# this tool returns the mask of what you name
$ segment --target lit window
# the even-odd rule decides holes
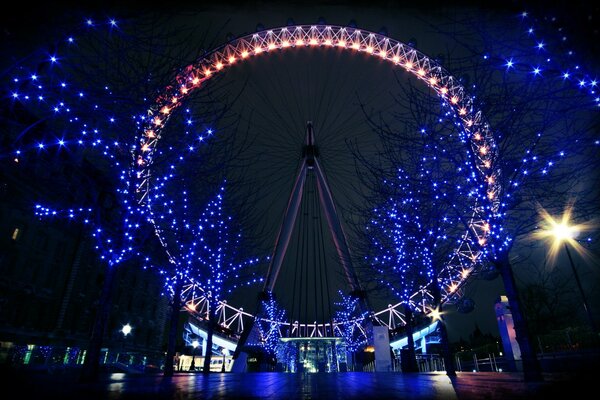
[[[14,228],[12,235],[12,240],[16,241],[20,238],[21,234],[21,229],[19,228]]]

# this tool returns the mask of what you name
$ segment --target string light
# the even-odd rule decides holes
[[[367,339],[360,327],[365,324],[368,314],[366,311],[361,313],[359,303],[359,298],[348,295],[344,295],[340,290],[338,293],[341,299],[335,303],[336,309],[334,316],[335,326],[334,335],[344,338],[344,343],[348,352],[355,352],[366,343]]]

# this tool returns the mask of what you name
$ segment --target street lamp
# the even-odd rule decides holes
[[[579,246],[575,238],[578,234],[586,226],[582,225],[571,225],[569,220],[571,211],[569,208],[563,215],[560,222],[556,220],[548,214],[543,215],[548,224],[548,228],[541,235],[553,238],[552,254],[556,254],[562,245],[565,250],[579,291],[583,301],[583,305],[591,327],[594,333],[598,332],[596,325],[582,287],[581,282],[574,264],[570,249],[568,245]]]
[[[222,351],[223,359],[223,363],[222,367],[221,372],[226,372],[225,366],[226,362],[226,356],[228,355],[229,351],[225,348],[223,348]]]
[[[433,322],[440,320],[441,322],[443,312],[441,311],[439,306],[434,309],[431,309],[430,313],[426,315],[431,318]]]
[[[132,326],[128,323],[122,327],[121,331],[125,337],[129,334],[130,334],[132,330]]]
[[[199,346],[199,342],[198,340],[194,340],[192,343],[193,350],[192,351],[192,361],[190,365],[189,371],[195,371],[195,351],[198,346]]]
[[[121,334],[122,332],[123,336],[121,343],[121,352],[124,352],[125,348],[125,338],[131,333],[133,328],[132,327],[128,322],[127,324],[123,325],[121,329]],[[117,363],[119,360],[120,356],[121,355],[117,354]]]

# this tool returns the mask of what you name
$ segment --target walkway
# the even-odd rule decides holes
[[[592,379],[585,380],[564,375],[548,375],[543,383],[524,383],[519,375],[508,373],[460,373],[453,384],[445,375],[437,373],[404,374],[394,373],[361,373],[315,374],[253,373],[242,374],[232,373],[208,375],[181,373],[168,380],[158,375],[129,375],[120,373],[102,376],[97,384],[78,384],[76,374],[68,373],[50,375],[46,373],[24,373],[4,371],[2,375],[3,393],[19,393],[18,398],[29,399],[39,398],[50,399],[58,398],[65,399],[340,399],[344,400],[361,399],[470,399],[559,398],[566,395],[575,396],[587,388],[592,388]]]

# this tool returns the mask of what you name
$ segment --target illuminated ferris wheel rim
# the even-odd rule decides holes
[[[366,54],[389,63],[394,67],[402,68],[436,92],[442,101],[452,107],[469,137],[470,145],[480,177],[485,182],[488,200],[494,212],[498,207],[501,188],[498,182],[501,170],[494,164],[497,149],[491,130],[480,110],[476,109],[473,100],[459,81],[434,60],[410,46],[380,34],[355,28],[331,25],[297,25],[270,29],[240,37],[212,50],[196,61],[184,68],[156,99],[155,105],[148,110],[147,123],[141,130],[133,153],[136,176],[136,195],[140,205],[146,206],[152,215],[152,174],[153,156],[170,116],[181,106],[186,98],[211,78],[236,65],[260,55],[296,48],[328,48]],[[476,266],[490,231],[490,227],[484,216],[484,208],[474,200],[473,212],[462,241],[455,250],[454,255],[438,275],[442,279],[443,301],[457,297],[462,286]],[[426,286],[413,295],[410,302],[426,311],[428,302],[432,297]],[[399,312],[395,309],[404,303],[397,303],[375,314]],[[157,233],[168,252],[167,247],[160,234],[160,228],[155,224]],[[248,313],[226,305],[242,314]]]

